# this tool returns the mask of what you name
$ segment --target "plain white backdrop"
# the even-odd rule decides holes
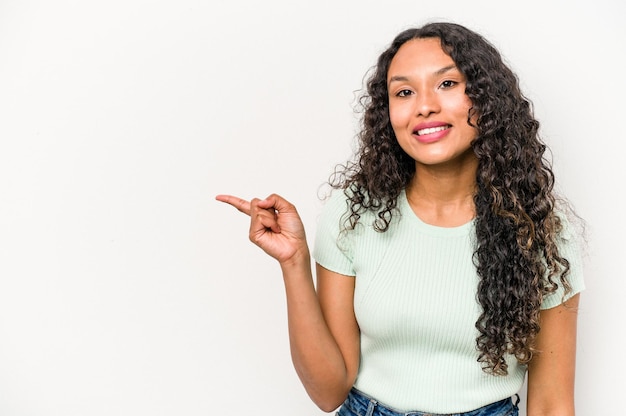
[[[558,185],[588,223],[587,289],[582,296],[579,325],[577,388],[578,415],[619,413],[625,367],[622,349],[624,280],[624,122],[626,89],[623,80],[626,33],[619,1],[446,1],[233,1],[229,2],[113,0],[108,2],[0,0],[0,416],[194,415],[322,415],[310,401],[291,367],[284,296],[278,265],[247,241],[247,218],[213,199],[217,193],[231,193],[248,198],[279,192],[298,206],[312,242],[319,207],[318,191],[335,166],[351,156],[356,131],[355,98],[366,72],[398,31],[433,20],[452,20],[479,31],[496,45],[520,77],[524,91],[533,100],[544,137],[553,150]]]

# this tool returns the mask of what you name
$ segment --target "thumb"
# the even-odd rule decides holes
[[[279,195],[275,194],[272,194],[265,199],[258,202],[258,207],[266,209],[272,209],[279,213],[296,212],[295,207],[290,203]]]

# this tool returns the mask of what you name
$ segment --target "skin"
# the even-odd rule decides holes
[[[294,206],[278,195],[271,195],[264,200],[254,199],[249,202],[238,197],[227,195],[218,195],[216,199],[231,205],[250,217],[251,221],[249,234],[250,240],[280,262],[286,292],[289,336],[292,360],[297,373],[311,399],[324,411],[329,412],[337,408],[345,399],[356,378],[359,361],[359,331],[353,308],[354,278],[338,274],[317,266],[318,292],[314,287],[310,262],[310,254],[301,220]]]
[[[581,295],[577,294],[570,299],[565,304],[540,312],[540,318],[541,330],[536,339],[536,347],[539,352],[535,355],[529,364],[528,369],[527,416],[534,416],[562,415],[571,416],[575,415],[574,390],[576,351],[576,343],[578,308]]]
[[[415,160],[416,174],[407,188],[407,196],[412,209],[424,222],[443,227],[452,227],[466,223],[474,217],[473,195],[478,162],[470,146],[477,132],[466,120],[472,104],[465,94],[465,79],[436,39],[411,40],[402,46],[392,61],[388,74],[390,120],[399,144]],[[232,195],[217,195],[217,200],[231,205],[250,217],[249,239],[280,263],[286,292],[290,346],[294,366],[309,396],[323,411],[332,412],[344,401],[356,378],[360,351],[359,330],[353,307],[355,277],[341,275],[316,265],[317,292],[314,285],[304,227],[295,207],[281,196],[273,194],[263,200],[255,199],[248,201]],[[575,295],[567,304],[541,312],[541,329],[536,346],[539,351],[529,364],[527,416],[574,415],[574,377],[577,309],[579,296]],[[448,132],[432,142],[422,144],[414,135],[415,125],[432,121],[448,126]]]
[[[424,222],[443,227],[450,227],[464,224],[475,216],[473,198],[478,161],[471,148],[471,143],[476,137],[476,129],[467,123],[468,113],[472,105],[465,92],[465,77],[460,73],[451,57],[443,51],[439,39],[417,39],[405,43],[398,51],[391,63],[387,77],[388,83],[390,120],[397,139],[402,149],[415,160],[416,174],[407,189],[407,196],[414,211]],[[444,123],[447,127],[445,136],[428,143],[423,143],[415,136],[415,127],[424,123]],[[440,133],[431,134],[436,138]]]

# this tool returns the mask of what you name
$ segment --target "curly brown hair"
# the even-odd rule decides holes
[[[400,148],[390,123],[387,84],[387,73],[393,57],[404,43],[413,39],[438,38],[444,51],[450,56],[466,79],[466,93],[472,103],[468,116],[468,124],[474,116],[477,138],[471,143],[478,161],[474,201],[476,212],[475,225],[477,245],[474,254],[474,262],[480,279],[477,291],[477,299],[483,311],[475,325],[479,332],[476,342],[483,370],[494,375],[507,375],[506,354],[513,354],[520,363],[528,363],[535,352],[534,342],[540,330],[539,310],[544,296],[555,291],[560,282],[568,293],[570,286],[565,278],[569,271],[569,262],[558,253],[557,238],[563,226],[555,211],[554,176],[551,166],[545,155],[547,148],[538,134],[539,124],[533,115],[531,102],[521,93],[517,77],[505,63],[495,47],[480,35],[460,25],[452,23],[430,23],[422,27],[406,30],[400,33],[380,56],[367,82],[367,89],[359,101],[364,108],[358,153],[354,161],[338,167],[329,182],[335,188],[343,189],[349,201],[348,229],[354,228],[365,211],[370,210],[377,214],[373,226],[380,232],[386,231],[397,208],[397,198],[415,175],[415,161]]]

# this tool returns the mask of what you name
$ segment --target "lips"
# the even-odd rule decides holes
[[[449,124],[440,122],[432,122],[428,123],[421,123],[413,128],[413,134],[420,136],[431,134],[445,130],[451,127]]]
[[[416,134],[419,136],[427,135],[430,134],[445,130],[446,129],[450,127],[449,125],[444,125],[446,126],[432,127],[428,128],[420,129],[414,132],[414,134]]]
[[[427,123],[421,123],[413,128],[413,133],[414,137],[420,142],[425,143],[432,143],[437,141],[445,137],[449,132],[452,126],[449,124],[441,122],[431,122]]]

